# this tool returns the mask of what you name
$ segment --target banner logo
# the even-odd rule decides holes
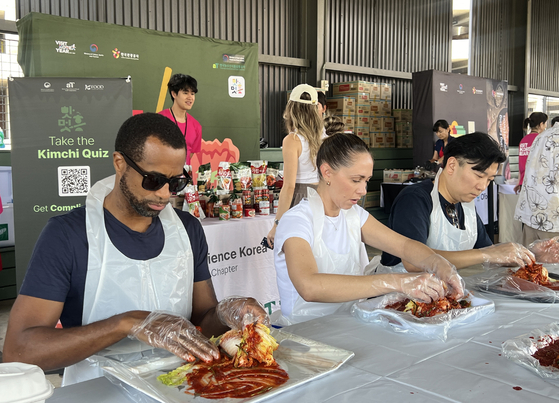
[[[244,77],[240,76],[230,76],[228,79],[228,88],[229,96],[235,98],[243,98],[245,95],[245,81]]]
[[[462,95],[463,94],[466,92],[463,90],[463,86],[464,85],[460,84],[459,85],[457,92]]]
[[[475,95],[480,94],[478,95],[483,95],[483,90],[477,89],[474,87],[472,89],[472,93]]]
[[[448,92],[448,85],[444,83],[440,83],[440,91],[443,92]]]
[[[140,57],[140,55],[135,53],[131,53],[122,51],[117,48],[116,48],[112,51],[114,59],[125,59],[130,60],[139,61]]]
[[[223,54],[222,56],[223,62],[227,63],[244,64],[245,62],[245,56],[243,55],[237,55]]]
[[[95,44],[91,44],[89,48],[90,52],[84,52],[84,55],[86,55],[91,58],[95,58],[97,59],[104,56],[104,54],[98,53],[99,47]]]
[[[45,82],[44,84],[44,88],[48,88],[47,89],[51,87],[51,86],[50,82]]]
[[[104,90],[104,85],[91,85],[85,84],[85,89],[86,91],[95,90]]]
[[[57,45],[56,50],[57,53],[75,54],[76,49],[76,45],[74,44],[70,45],[69,46],[67,41],[61,41],[55,40],[55,44]]]
[[[82,126],[85,126],[86,124],[83,120],[83,115],[79,112],[75,110],[72,106],[61,106],[61,114],[63,115],[58,121],[58,126],[61,127],[60,132],[71,132],[72,130],[76,132],[83,132]]]

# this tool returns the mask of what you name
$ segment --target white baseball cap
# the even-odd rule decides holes
[[[317,105],[318,103],[318,94],[315,88],[307,84],[300,84],[293,89],[290,95],[289,100],[291,101],[308,104]],[[310,100],[301,99],[301,95],[305,92],[309,94],[311,98]]]

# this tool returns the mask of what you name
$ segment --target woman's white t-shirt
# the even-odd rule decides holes
[[[313,234],[312,211],[307,199],[303,199],[299,204],[289,210],[282,216],[276,231],[276,235],[274,241],[274,253],[276,276],[281,303],[281,308],[283,315],[289,316],[299,295],[292,283],[288,274],[283,246],[286,240],[294,237],[301,238],[308,242],[311,248],[313,247],[314,234]],[[337,217],[331,217],[325,216],[323,232],[323,239],[328,249],[335,253],[340,254],[348,253],[350,247],[347,234],[347,223],[344,215],[341,211]],[[356,210],[360,218],[361,228],[365,223],[369,216],[368,212],[358,205],[351,207]]]

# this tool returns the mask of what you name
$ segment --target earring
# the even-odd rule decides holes
[[[329,181],[326,182],[327,186],[330,186],[331,182]]]

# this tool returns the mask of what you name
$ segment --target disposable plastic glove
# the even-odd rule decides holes
[[[438,279],[434,274],[422,273],[420,274],[394,274],[382,275],[383,280],[382,280],[380,285],[377,280],[373,284],[373,288],[380,286],[405,294],[410,299],[422,302],[428,303],[439,300],[445,296],[445,288],[441,280]]]
[[[535,241],[528,246],[528,249],[533,252],[536,261],[542,263],[559,263],[559,237],[554,237],[554,238],[543,240],[539,240]]]
[[[147,316],[142,323],[134,326],[130,331],[128,337],[132,339],[137,339],[154,347],[165,349],[187,361],[194,361],[196,357],[201,359],[202,361],[209,362],[220,357],[217,347],[205,337],[202,333],[198,331],[194,325],[183,317],[160,311],[154,311]]]
[[[504,243],[482,248],[480,250],[484,262],[487,263],[512,266],[518,266],[522,267],[530,264],[535,261],[535,257],[533,253],[521,244],[515,243]],[[557,250],[559,253],[559,244]]]
[[[435,275],[449,288],[443,297],[447,294],[458,300],[464,297],[464,291],[465,285],[464,281],[457,271],[454,265],[440,255],[436,254],[433,254],[421,262],[416,266],[424,271]]]
[[[219,302],[216,308],[216,311],[221,322],[233,329],[242,330],[246,324],[257,322],[267,326],[270,326],[270,319],[263,307],[256,299],[248,297],[228,297]]]

